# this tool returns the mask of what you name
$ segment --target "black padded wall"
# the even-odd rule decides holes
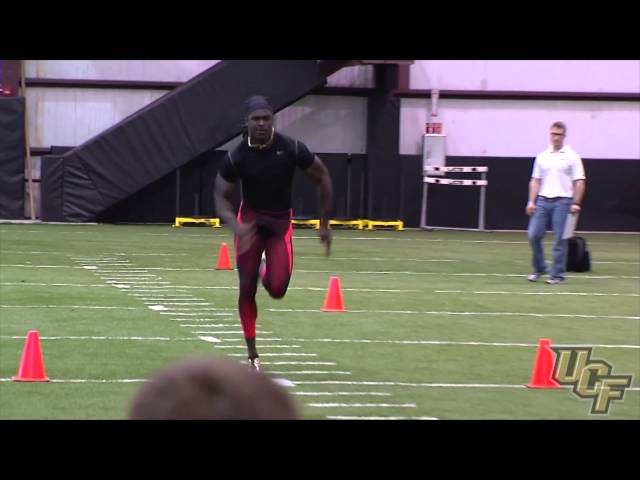
[[[0,97],[0,219],[24,219],[25,139],[25,102],[23,97]]]

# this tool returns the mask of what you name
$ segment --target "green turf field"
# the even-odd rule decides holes
[[[294,383],[289,389],[305,419],[376,418],[499,419],[640,419],[640,235],[585,234],[592,254],[593,272],[569,274],[566,284],[553,286],[525,281],[530,269],[530,253],[525,233],[499,233],[335,230],[333,254],[327,259],[314,230],[294,230],[294,273],[286,298],[274,301],[259,287],[258,346],[266,371]],[[221,241],[232,243],[229,231],[223,228],[172,228],[168,226],[53,225],[37,224],[0,224],[0,419],[123,419],[129,400],[145,379],[174,360],[192,356],[226,356],[243,362],[246,354],[237,313],[237,272],[214,270]],[[633,383],[622,401],[613,401],[609,415],[590,415],[591,400],[577,398],[570,389],[532,390],[523,387],[530,379],[539,338],[550,338],[554,345],[593,345],[593,357],[613,364],[613,374],[633,374]],[[47,373],[52,383],[14,383],[27,331],[39,330]],[[339,275],[347,313],[320,312],[330,277]]]

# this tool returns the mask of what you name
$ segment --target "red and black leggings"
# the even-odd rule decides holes
[[[237,218],[238,223],[256,222],[256,235],[254,241],[246,251],[238,256],[238,236],[234,238],[236,257],[236,263],[239,275],[239,300],[238,304],[240,317],[245,338],[253,338],[256,334],[257,306],[255,301],[261,258],[264,250],[266,257],[266,273],[262,278],[263,285],[272,298],[282,298],[287,291],[292,271],[293,257],[291,220],[292,216],[292,210],[280,211],[269,211],[252,209],[241,203]]]

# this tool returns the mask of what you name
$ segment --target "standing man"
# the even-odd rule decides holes
[[[291,190],[295,169],[299,168],[316,183],[319,192],[320,214],[320,240],[324,243],[329,256],[332,236],[329,227],[329,214],[333,204],[333,190],[330,176],[324,163],[302,143],[275,131],[273,109],[264,96],[253,96],[246,101],[247,137],[225,157],[215,184],[215,202],[219,215],[234,232],[234,241],[236,260],[239,276],[239,314],[247,347],[250,368],[259,371],[261,367],[256,346],[256,330],[257,308],[255,297],[259,275],[264,287],[273,298],[282,298],[286,293],[292,272],[293,263]],[[235,182],[239,179],[242,185],[242,199],[236,219],[231,201]]]
[[[565,281],[567,246],[567,240],[562,238],[568,214],[578,214],[581,210],[582,201],[585,190],[585,175],[581,157],[569,146],[564,144],[567,130],[565,124],[559,121],[552,124],[550,128],[550,146],[536,157],[529,186],[529,194],[526,212],[530,217],[528,235],[533,254],[533,273],[526,278],[533,283],[548,271],[544,258],[542,241],[549,223],[551,224],[554,239],[553,254],[553,263],[547,284],[556,285]]]

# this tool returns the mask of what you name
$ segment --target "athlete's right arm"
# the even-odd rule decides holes
[[[219,215],[238,237],[237,254],[239,255],[245,252],[255,240],[256,230],[254,221],[243,223],[237,223],[232,202],[232,198],[235,184],[225,181],[219,173],[215,183],[214,194],[216,208]]]
[[[234,183],[230,183],[223,179],[221,174],[218,172],[215,183],[214,194],[215,204],[218,214],[227,225],[235,232],[237,231],[237,225],[234,211],[232,203],[232,198],[234,190]]]

